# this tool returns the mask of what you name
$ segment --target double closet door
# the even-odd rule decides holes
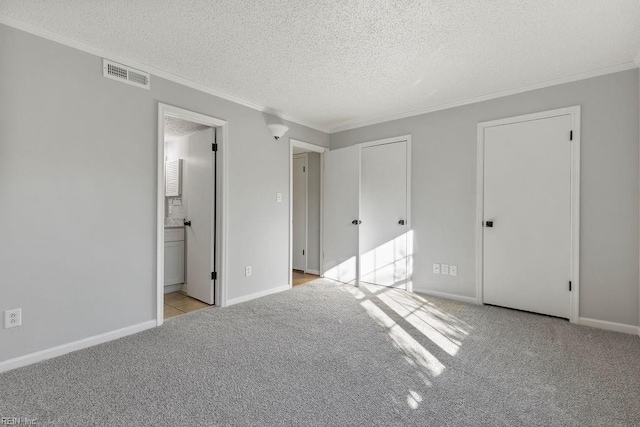
[[[355,284],[364,283],[407,289],[410,277],[411,257],[410,249],[411,245],[409,219],[409,180],[408,176],[410,147],[407,139],[400,139],[369,143],[331,151],[325,154],[324,213],[323,243],[324,253],[324,276],[342,282]]]

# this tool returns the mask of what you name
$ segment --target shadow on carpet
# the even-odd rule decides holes
[[[25,417],[56,425],[297,425],[640,425],[640,341],[638,337],[573,325],[567,321],[495,307],[471,305],[408,293],[400,290],[371,286],[354,287],[324,279],[232,307],[206,309],[169,320],[161,327],[2,374],[0,382],[13,387],[0,387],[0,417]]]

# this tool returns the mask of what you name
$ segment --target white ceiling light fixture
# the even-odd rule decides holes
[[[276,141],[277,140],[285,134],[289,129],[289,127],[285,125],[281,124],[268,124],[267,126],[274,137]]]

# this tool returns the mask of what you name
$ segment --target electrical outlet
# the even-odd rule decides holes
[[[4,328],[9,328],[16,327],[21,325],[21,308],[16,309],[8,310],[4,311]]]
[[[282,194],[281,192],[277,192],[276,195],[276,201],[279,203],[283,202],[282,201]]]
[[[248,277],[252,275],[252,267],[250,266],[246,266],[245,269],[245,276]]]
[[[433,273],[436,274],[440,274],[440,264],[438,264],[434,263],[433,266]]]
[[[449,273],[449,265],[447,264],[441,264],[441,274],[448,275]]]
[[[449,268],[449,274],[452,276],[457,276],[457,266],[455,265],[450,265]]]

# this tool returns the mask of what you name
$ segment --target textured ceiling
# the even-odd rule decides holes
[[[164,122],[165,140],[170,140],[181,137],[187,136],[197,132],[208,128],[208,126],[171,117],[165,117]]]
[[[321,0],[307,1],[263,0],[231,1],[209,0],[84,1],[78,0],[1,0],[0,14],[170,73],[324,129],[334,129],[361,122],[465,100],[633,61],[640,49],[640,2],[636,0],[421,0]]]

